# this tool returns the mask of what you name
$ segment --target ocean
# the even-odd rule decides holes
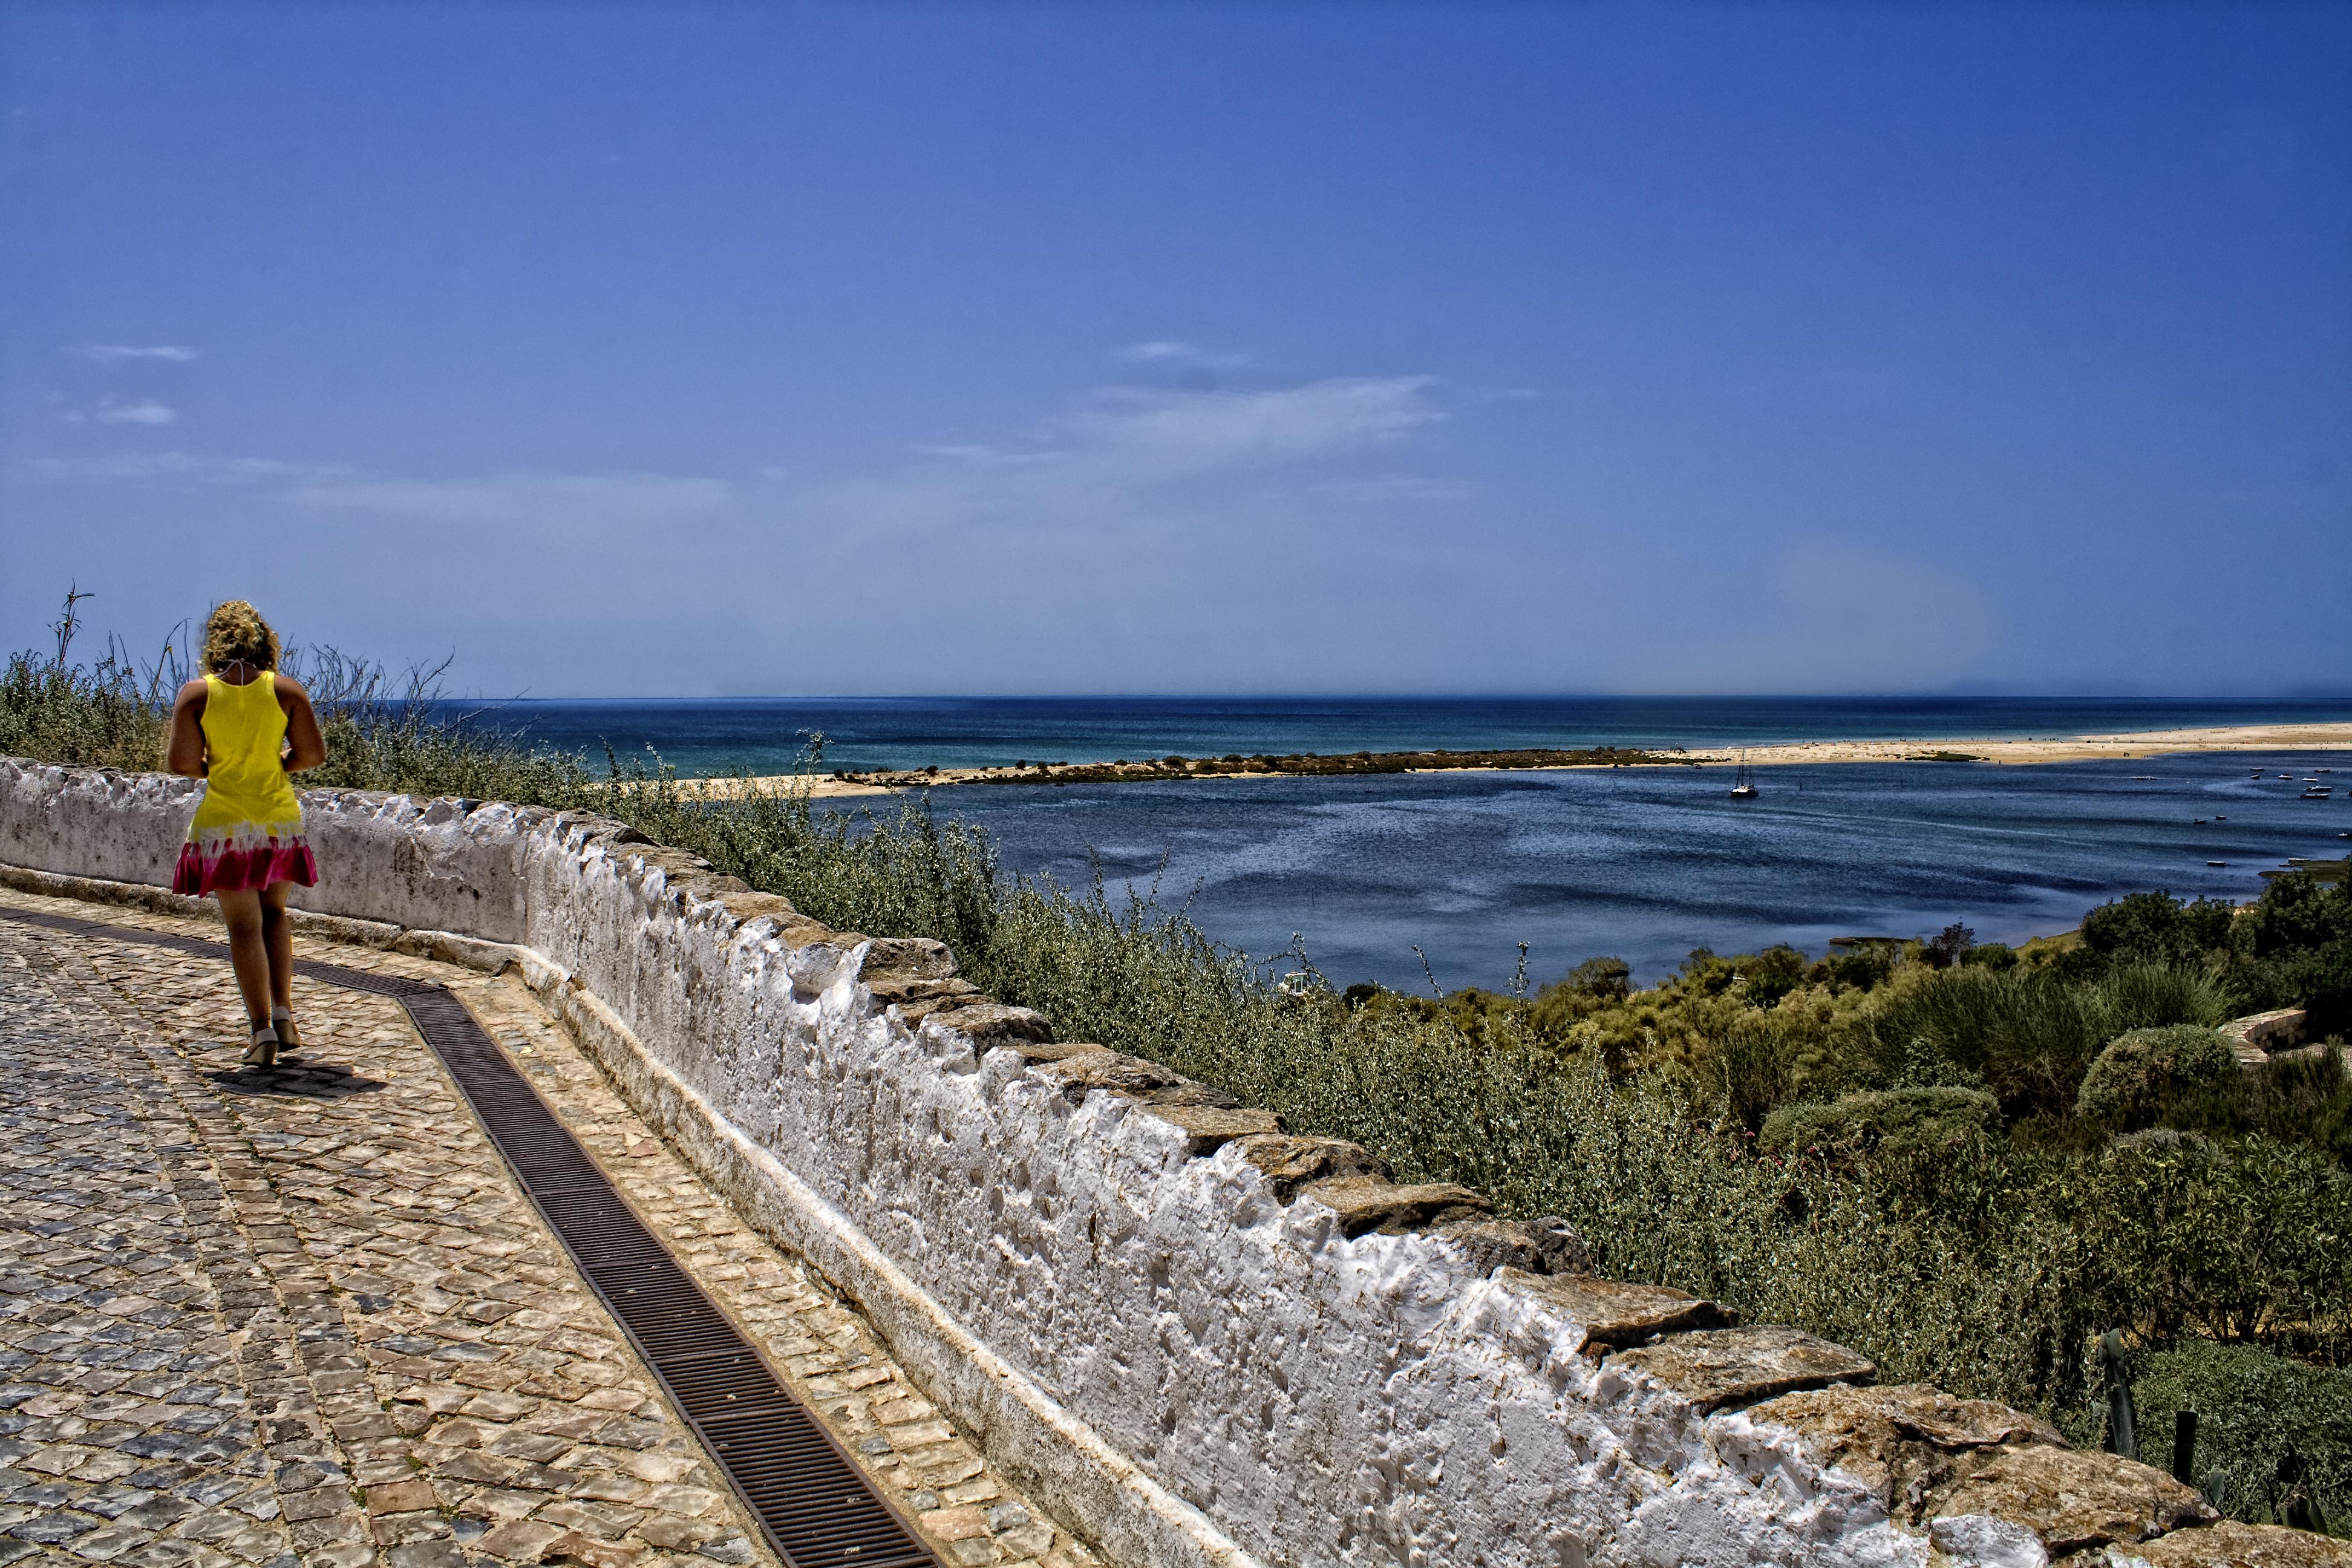
[[[2031,766],[1846,763],[1759,768],[1759,798],[1733,803],[1725,769],[1430,774],[1058,786],[983,785],[935,791],[931,809],[986,827],[1008,871],[1158,894],[1222,941],[1269,959],[1297,943],[1334,984],[1367,979],[1402,988],[1509,984],[1525,941],[1529,981],[1538,985],[1598,953],[1621,955],[1654,981],[1701,945],[1727,953],[1785,941],[1816,954],[1835,936],[1921,936],[1958,920],[1983,939],[2013,942],[2070,927],[2099,901],[2142,889],[2248,900],[2286,859],[2352,853],[2352,759],[2341,753],[2206,753]],[[647,746],[688,774],[787,770],[806,730],[825,734],[827,767],[905,767],[1204,754],[1523,746],[1720,747],[1806,739],[2040,736],[2222,724],[2344,721],[2352,704],[2021,700],[838,700],[509,703],[488,717],[548,745],[643,756]],[[2325,766],[2336,793],[2326,803],[2300,800],[2304,777]],[[886,800],[840,802],[842,810],[898,809]]]

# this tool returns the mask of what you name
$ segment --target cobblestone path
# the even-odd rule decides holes
[[[238,1066],[242,1015],[226,960],[0,921],[0,1565],[38,1553],[63,1562],[455,1568],[460,1563],[773,1563],[761,1537],[509,1174],[395,1001],[297,979],[305,1049],[274,1074]],[[948,1563],[1079,1568],[1097,1560],[990,1471],[971,1444],[908,1384],[857,1313],[801,1264],[761,1241],[640,1122],[525,986],[417,960],[304,942],[302,956],[443,982],[461,995],[660,1237],[781,1368]],[[206,923],[0,891],[0,903],[214,937]]]

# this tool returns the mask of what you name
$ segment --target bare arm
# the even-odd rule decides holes
[[[326,749],[321,731],[308,693],[298,681],[280,674],[274,680],[276,693],[288,721],[289,753],[283,764],[289,773],[313,769],[326,761]]]
[[[206,775],[205,748],[201,724],[207,691],[206,684],[202,679],[187,681],[175,697],[165,762],[170,773],[199,779]]]

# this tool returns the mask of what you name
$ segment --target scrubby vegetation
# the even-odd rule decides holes
[[[1597,958],[1541,990],[1412,996],[1366,984],[1288,994],[1276,974],[1310,967],[1302,952],[1263,964],[1217,944],[1175,909],[1005,873],[984,836],[910,799],[884,814],[835,815],[794,794],[697,798],[654,768],[549,755],[428,705],[430,676],[399,685],[332,656],[306,662],[331,742],[322,782],[494,797],[610,813],[844,929],[943,938],[978,985],[1050,1016],[1062,1034],[1154,1058],[1281,1113],[1294,1129],[1360,1140],[1409,1180],[1454,1179],[1486,1190],[1507,1215],[1568,1215],[1605,1271],[1711,1294],[1754,1321],[1793,1322],[1870,1354],[1886,1382],[1917,1379],[2046,1412],[2079,1441],[2099,1440],[2102,1406],[2085,1375],[2095,1333],[2121,1327],[2136,1347],[2146,1435],[2170,1433],[2169,1410],[2189,1400],[2206,1420],[2200,1468],[2227,1472],[2230,1511],[2262,1519],[2305,1495],[2352,1514],[2346,1366],[2352,1363],[2352,1088],[2335,1052],[2221,1072],[2212,1026],[2234,1015],[2308,999],[2325,1023],[2352,966],[2352,891],[2302,873],[2278,878],[2250,910],[2141,893],[2093,912],[2075,940],[1979,947],[1957,925],[1924,942],[1861,944],[1817,961],[1787,946],[1731,957],[1700,951],[1661,984],[1638,988],[1624,963]],[[58,656],[18,655],[0,685],[0,752],[127,767],[153,766],[171,679],[118,658],[70,667]]]

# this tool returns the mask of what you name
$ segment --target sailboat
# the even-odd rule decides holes
[[[1758,792],[1746,760],[1746,751],[1742,750],[1734,784],[1730,792],[1731,797],[1736,800],[1756,799]]]

